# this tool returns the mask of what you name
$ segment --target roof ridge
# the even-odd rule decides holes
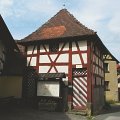
[[[77,19],[75,18],[73,14],[72,15],[69,11],[68,12],[66,8],[67,13],[73,18],[76,23],[80,25],[84,28],[91,31],[92,32],[96,33],[94,30],[90,29],[83,24]]]

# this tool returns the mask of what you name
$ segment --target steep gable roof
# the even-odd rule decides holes
[[[2,42],[8,49],[12,50],[16,49],[15,50],[19,51],[19,50],[10,32],[8,28],[7,27],[7,26],[4,21],[1,15],[0,16],[0,39]]]
[[[96,33],[94,31],[89,29],[83,25],[77,20],[74,17],[74,16],[69,13],[66,9],[63,9],[61,10],[47,22],[34,32],[23,39],[22,41],[33,41],[42,40],[58,38],[71,37],[72,35],[72,37],[76,36],[91,35]]]

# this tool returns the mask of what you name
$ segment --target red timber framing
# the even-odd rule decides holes
[[[69,75],[68,77],[69,83],[68,82],[69,86],[72,85],[72,41],[70,41],[69,44],[69,69],[68,67]],[[72,99],[72,95],[68,95],[68,102],[73,102]]]
[[[92,79],[91,72],[92,72],[91,67],[91,42],[88,41],[87,44],[87,62],[88,60],[87,67],[87,89],[88,89],[87,93],[87,97],[88,103],[92,103],[92,86],[90,85],[92,85],[91,81],[92,83]]]
[[[91,101],[93,108],[92,106],[92,111],[96,111],[99,108],[101,107],[97,105],[99,105],[103,106],[104,105],[103,100],[104,102],[104,74],[103,61],[104,63],[103,58],[103,50],[102,50],[97,42],[91,42],[91,46],[90,44],[91,50],[91,55],[90,59],[91,69]]]
[[[39,58],[40,52],[40,45],[37,45],[37,60],[36,67],[37,65],[36,69],[39,74],[39,62],[40,56]]]
[[[40,52],[40,48],[39,45],[35,45],[34,46],[31,54],[27,54],[27,57],[30,57],[30,59],[28,63],[28,67],[29,66],[32,59],[32,57],[37,57],[37,62],[36,62],[37,64],[33,67],[37,67],[37,70],[39,66],[43,66],[47,65],[51,67],[49,68],[48,73],[49,73],[53,66],[55,68],[56,72],[58,72],[56,66],[56,65],[59,66],[65,65],[66,67],[66,65],[69,66],[69,75],[68,77],[70,81],[72,78],[72,67],[76,66],[78,64],[72,64],[72,54],[75,54],[73,55],[78,54],[79,56],[81,61],[81,65],[84,67],[87,67],[87,64],[84,63],[83,59],[81,54],[87,53],[87,50],[83,51],[80,51],[79,47],[78,46],[77,41],[76,44],[78,50],[76,51],[72,51],[72,46],[70,41],[69,46],[69,50],[67,50],[63,51],[64,48],[66,44],[65,42],[62,47],[58,52],[52,53],[46,50],[46,48],[44,44],[43,43],[43,47],[45,51],[46,52]],[[60,62],[62,63],[58,62],[57,64],[57,61],[59,57],[61,54],[68,54],[69,58],[69,61],[67,62]],[[50,63],[41,63],[39,62],[40,56],[41,55],[47,55],[50,61]],[[50,55],[55,55],[54,54],[56,55],[57,53],[57,55],[55,59],[56,60],[52,60]],[[34,51],[36,46],[37,46],[37,53],[34,53]],[[71,70],[71,75],[70,73]]]
[[[72,108],[79,109],[84,109],[87,107],[87,103],[91,105],[94,101],[94,89],[96,86],[96,84],[99,85],[103,86],[104,84],[104,79],[103,81],[104,76],[103,65],[103,60],[101,50],[94,42],[85,40],[86,41],[78,41],[74,40],[73,42],[72,40],[68,42],[59,42],[59,50],[56,52],[50,52],[49,47],[49,45],[52,43],[44,43],[33,45],[31,50],[29,54],[27,54],[28,60],[28,65],[32,65],[33,63],[33,66],[38,72],[39,73],[55,73],[64,72],[66,75],[68,83],[68,87],[72,88],[73,90],[73,94],[69,94],[68,97],[68,102],[72,102],[71,103]],[[84,72],[81,72],[81,75],[77,76],[73,75],[74,69],[79,69],[79,68],[84,70],[85,68],[87,72],[86,76],[83,76],[82,73]],[[81,47],[81,43],[82,44],[85,43],[84,46]],[[81,94],[81,96],[78,95],[78,92],[82,93]],[[35,60],[32,61],[32,58],[35,58]],[[85,47],[83,50],[82,47]],[[81,81],[84,80],[84,83]],[[35,61],[36,62],[35,65],[34,63]],[[26,51],[27,53],[29,52],[27,51]],[[33,62],[32,64],[30,63]],[[60,70],[59,68],[60,66]],[[76,85],[77,83],[77,87]],[[82,84],[82,88],[81,86]]]
[[[81,41],[71,41],[67,42],[60,42],[59,45],[59,50],[56,52],[51,52],[49,51],[49,47],[50,43],[47,44],[45,43],[33,45],[29,53],[29,45],[27,49],[28,49],[27,54],[27,58],[29,58],[27,62],[28,62],[28,66],[33,66],[39,73],[43,73],[42,69],[40,68],[44,67],[43,68],[47,66],[47,68],[48,70],[43,69],[47,72],[46,73],[54,72],[52,73],[57,73],[61,72],[58,68],[62,66],[62,72],[65,72],[68,80],[68,86],[74,87],[73,86],[73,68],[87,68],[87,57],[88,59],[87,53],[89,53],[88,50],[89,50],[87,46],[87,41],[82,41],[82,43],[83,45],[81,48]],[[72,94],[70,95],[68,95],[68,101],[71,102],[72,102],[73,98]],[[46,59],[44,59],[44,62],[42,57],[48,58]],[[32,61],[32,58],[35,58],[35,61],[34,60]],[[37,62],[35,64],[30,62]],[[68,70],[64,71],[64,66],[66,70],[67,69]],[[82,49],[83,46],[85,49]],[[54,59],[51,57],[54,56]],[[60,56],[64,55],[63,56],[63,57]],[[77,62],[77,63],[74,62],[78,61]],[[54,69],[54,71],[51,70]],[[36,50],[37,52],[34,51]],[[84,59],[83,57],[84,55]]]
[[[28,67],[29,65],[36,69],[39,73],[62,73],[62,72],[66,74],[66,78],[64,80],[70,91],[69,95],[68,96],[68,101],[71,105],[72,108],[82,109],[86,108],[88,102],[88,105],[92,105],[97,108],[99,108],[104,104],[100,102],[103,101],[104,93],[104,87],[103,89],[104,81],[104,76],[103,61],[104,63],[103,57],[103,53],[105,54],[109,53],[109,52],[100,39],[97,34],[97,33],[90,29],[89,29],[80,23],[65,9],[64,9],[62,10],[61,10],[44,25],[40,28],[34,32],[23,39],[22,39],[20,43],[26,46],[26,51],[27,63]],[[51,44],[56,45],[53,50],[52,48],[51,50]],[[78,74],[79,75],[74,74],[75,72],[76,70]],[[55,44],[57,43],[59,44],[59,48],[58,50],[58,45]]]

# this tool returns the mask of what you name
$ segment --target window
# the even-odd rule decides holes
[[[105,73],[109,72],[109,64],[108,63],[104,63],[104,69]]]
[[[120,78],[118,78],[118,83],[120,83]]]
[[[105,81],[105,91],[109,91],[110,90],[109,87],[109,81]]]
[[[58,43],[54,43],[52,42],[49,46],[49,51],[52,52],[58,52],[59,48],[59,44]]]

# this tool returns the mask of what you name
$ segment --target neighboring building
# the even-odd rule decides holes
[[[22,56],[16,44],[7,27],[1,15],[0,16],[0,97],[4,97],[13,96],[17,98],[21,98],[22,96],[22,77],[24,65],[24,61]]]
[[[119,62],[114,56],[110,55],[106,55],[105,57],[104,55],[105,61],[104,62],[105,76],[105,91],[106,101],[118,101],[118,81],[117,72],[117,68],[116,67]]]
[[[20,44],[24,46],[25,46],[27,63],[26,66],[28,67],[30,66],[36,70],[39,76],[42,74],[46,75],[51,77],[47,74],[54,73],[54,75],[60,73],[64,73],[66,74],[66,78],[64,78],[64,82],[68,87],[68,103],[69,109],[82,110],[89,108],[87,109],[93,109],[93,111],[97,111],[103,107],[105,101],[104,98],[104,69],[103,65],[104,61],[103,59],[103,55],[108,54],[110,54],[98,36],[94,31],[89,29],[83,25],[78,21],[65,9],[61,10],[53,17],[50,20],[37,30],[25,38],[18,42]],[[28,75],[28,76],[32,76],[34,74],[27,71],[24,73]],[[36,90],[38,86],[30,86],[31,90],[33,88]]]
[[[120,101],[120,64],[117,65],[117,69],[118,81],[118,101]]]

